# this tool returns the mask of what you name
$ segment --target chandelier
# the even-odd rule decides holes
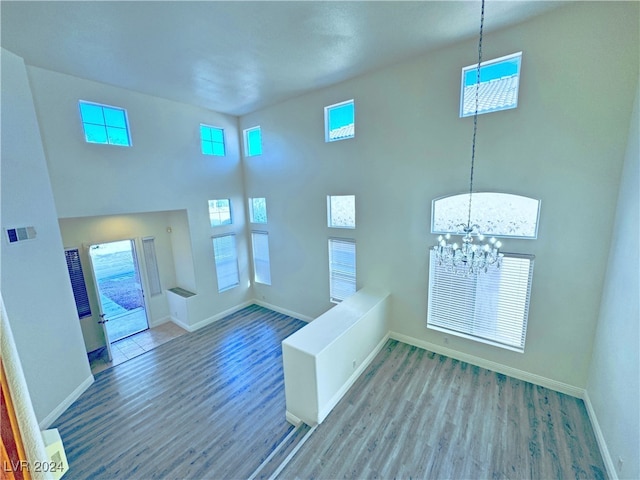
[[[452,241],[451,234],[442,235],[438,236],[438,242],[433,248],[438,265],[444,266],[448,271],[464,276],[468,276],[483,272],[488,272],[489,268],[499,268],[504,254],[500,253],[501,242],[492,237],[487,243],[484,236],[479,230],[479,225],[471,223],[471,217],[477,125],[480,81],[480,74],[482,58],[482,47],[485,0],[482,0],[481,17],[478,50],[478,62],[476,72],[475,105],[470,175],[468,213],[467,223],[458,225],[461,244]],[[475,244],[473,238],[478,239]]]

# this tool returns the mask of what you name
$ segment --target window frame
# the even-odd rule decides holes
[[[249,197],[248,201],[249,211],[249,219],[250,223],[257,224],[267,224],[268,222],[267,206],[266,197]],[[255,209],[254,200],[264,200],[264,216],[265,220],[263,221],[256,220],[255,213]]]
[[[65,248],[65,258],[69,275],[72,290],[76,307],[77,314],[79,319],[87,318],[92,316],[90,301],[84,277],[84,273],[80,256],[80,248]],[[77,262],[77,268],[74,268],[75,272],[72,273],[71,269],[74,265],[70,262]],[[70,252],[75,252],[75,258],[70,260],[69,256]],[[81,305],[85,305],[86,307],[81,310]],[[77,286],[80,290],[75,290]],[[78,298],[79,296],[84,298]]]
[[[330,228],[346,229],[353,230],[356,228],[356,200],[355,195],[327,195],[327,226]],[[341,225],[337,223],[334,223],[333,206],[333,199],[346,198],[346,197],[353,198],[353,210],[352,214],[353,220],[353,224],[347,224]]]
[[[133,145],[128,116],[128,112],[125,108],[88,101],[82,100],[78,100],[78,107],[86,143],[106,145],[111,145],[119,147],[130,147]],[[102,116],[103,123],[97,123],[86,121],[85,120],[82,108],[83,105],[86,105],[100,108]],[[99,126],[104,128],[106,141],[105,142],[89,140],[87,132],[86,125]],[[124,121],[124,127],[116,125],[108,125],[105,113],[105,109],[108,110],[122,112]],[[109,133],[109,128],[123,130],[126,134],[127,140],[127,144],[118,143],[114,143],[110,141]]]
[[[517,352],[524,353],[531,295],[535,256],[515,253],[505,253],[500,268],[463,277],[452,272],[446,271],[446,267],[438,265],[433,250],[430,254],[428,308],[426,325],[428,329]],[[522,269],[518,270],[511,260],[528,261],[528,270],[526,276],[526,285],[521,284],[525,277]],[[498,290],[487,296],[488,289],[498,286]],[[443,285],[437,285],[437,278],[443,278]],[[485,302],[479,302],[480,299],[488,299],[490,305]],[[496,282],[495,275],[500,275]],[[493,335],[488,333],[493,328]],[[456,290],[451,294],[451,288]]]
[[[357,258],[356,241],[352,238],[347,238],[329,237],[328,242],[329,286],[329,295],[331,303],[339,303],[346,299],[357,291]],[[337,269],[336,266],[351,266],[343,262],[337,261],[333,256],[340,253],[337,248],[331,248],[335,244],[336,246],[343,245],[341,246],[353,245],[353,274],[342,269]]]
[[[251,127],[243,130],[244,148],[245,156],[250,157],[262,155],[262,141],[261,128],[258,124],[257,126]],[[259,134],[259,152],[253,152],[250,147],[251,147],[251,143],[249,139],[251,133],[257,131]]]
[[[214,156],[226,156],[225,132],[223,128],[211,125],[200,123],[200,134],[201,152],[203,155]],[[222,141],[220,142],[213,139],[212,131],[219,131],[222,137]],[[211,153],[205,152],[204,145],[205,147],[205,142],[211,144]],[[222,145],[222,153],[216,153],[215,145]],[[203,129],[207,130],[209,134],[210,139],[205,139],[203,136]]]
[[[352,97],[352,99],[344,101],[324,107],[325,143],[327,143],[351,139],[355,138],[355,101]],[[353,109],[352,120],[351,124],[346,124],[334,129],[331,129],[331,112],[347,106],[347,105],[351,105]],[[352,125],[351,132],[346,135],[338,136],[332,138],[331,133],[334,130],[338,130],[349,126]]]
[[[269,250],[269,233],[265,231],[256,231],[251,231],[252,256],[254,275],[254,282],[265,285],[271,285],[270,253]],[[266,242],[263,246],[261,244],[262,250],[256,247],[259,242],[255,240],[258,238],[262,239]],[[266,252],[266,256],[257,254]],[[260,264],[263,267],[259,267]]]
[[[460,101],[459,114],[460,118],[474,116],[475,112],[475,87],[477,83],[477,61],[476,63],[462,68],[461,73]],[[491,107],[486,109],[478,110],[478,115],[517,108],[518,105],[520,80],[522,67],[522,51],[481,62],[480,66],[481,72],[481,78],[480,85],[488,83],[494,79],[482,81],[482,69],[500,64],[510,63],[513,59],[517,59],[517,79],[515,87],[515,98],[514,102],[504,106]],[[472,85],[468,84],[469,88],[473,85],[473,108],[465,113],[465,77],[469,72],[474,72],[474,78],[476,79]]]
[[[211,228],[217,228],[223,226],[232,225],[233,223],[232,202],[230,198],[222,198],[216,199],[208,200],[208,211],[210,223]],[[212,215],[212,209],[211,202],[219,202],[221,201],[225,201],[227,202],[229,218],[228,223],[227,221],[215,224],[214,223],[214,218]],[[219,206],[214,208],[220,208]]]
[[[155,245],[155,237],[143,237],[141,241],[147,279],[149,294],[152,297],[162,294],[162,288],[160,276]]]
[[[236,242],[235,233],[227,233],[225,234],[217,235],[212,237],[212,242],[217,283],[218,287],[218,294],[232,289],[240,285],[240,275],[238,261],[237,243]],[[217,241],[228,238],[231,240],[232,246],[228,250],[232,255],[228,255],[228,260],[218,254],[224,254],[227,250],[218,250],[216,244]],[[230,276],[226,270],[227,264],[231,264],[236,268],[234,268],[231,276],[235,277],[234,281],[230,283],[223,282],[222,280],[228,276]],[[226,246],[219,245],[220,249],[221,248]]]

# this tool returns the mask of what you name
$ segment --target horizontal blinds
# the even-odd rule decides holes
[[[218,291],[222,292],[239,285],[239,276],[235,237],[234,233],[226,235],[213,237],[214,256],[218,283]]]
[[[142,238],[143,253],[145,261],[146,271],[150,294],[155,295],[161,294],[162,292],[155,248],[155,242],[153,237]]]
[[[252,232],[253,263],[254,267],[254,280],[259,283],[271,285],[270,265],[268,232]]]
[[[330,297],[331,301],[341,301],[356,292],[356,247],[355,240],[330,238],[329,241],[329,260],[330,282]]]
[[[501,267],[467,277],[458,276],[437,263],[431,251],[429,297],[427,327],[434,328],[518,351],[524,351],[533,269],[533,256],[505,254]]]
[[[72,288],[79,318],[90,316],[91,312],[86,286],[84,278],[78,249],[67,249],[65,253],[66,260]]]

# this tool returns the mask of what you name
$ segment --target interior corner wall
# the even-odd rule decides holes
[[[445,349],[445,335],[426,328],[428,284],[428,252],[436,237],[430,234],[431,201],[440,196],[464,192],[468,185],[473,118],[459,118],[460,68],[473,63],[477,50],[477,40],[470,40],[240,117],[240,129],[261,125],[264,154],[244,159],[246,196],[266,197],[268,208],[272,286],[255,285],[256,297],[315,318],[329,308],[327,237],[332,236],[356,238],[358,287],[375,287],[391,292],[391,329],[399,334]],[[525,354],[513,352],[451,336],[447,349],[544,378],[577,392],[586,386],[631,111],[639,67],[638,2],[571,2],[567,5],[514,27],[486,34],[483,46],[485,60],[524,51],[518,108],[484,115],[479,117],[474,189],[512,193],[542,199],[538,240],[504,240],[504,251],[536,255]],[[323,107],[354,98],[355,102],[355,139],[324,143]],[[326,195],[356,194],[356,230],[328,229],[326,222]],[[588,235],[589,248],[575,243]],[[487,22],[491,22],[491,5],[487,5]]]
[[[36,416],[40,423],[78,392],[79,388],[93,380],[85,350],[69,278],[49,177],[25,66],[22,58],[2,49],[2,81],[1,104],[2,111],[1,166],[1,205],[2,217],[1,275],[2,295]],[[35,239],[9,244],[5,238],[5,227],[34,226],[37,234]]]
[[[598,425],[619,478],[640,478],[640,325],[640,271],[640,245],[638,232],[640,232],[640,82],[636,95],[620,189],[608,265],[587,388],[588,397],[596,417]]]
[[[198,294],[190,300],[190,325],[202,325],[217,315],[249,300],[252,296],[248,273],[247,242],[245,236],[245,205],[237,130],[237,117],[35,67],[27,66],[28,73],[50,174],[54,198],[60,219],[138,214],[150,212],[182,211],[187,213],[178,222],[189,231],[176,228],[173,246],[179,250],[179,257],[188,263],[176,265],[176,276],[181,286]],[[78,105],[79,99],[126,108],[133,144],[129,147],[87,143],[84,138]],[[211,236],[227,233],[236,234],[240,272],[239,287],[218,293]],[[203,156],[200,145],[200,123],[224,128],[226,156]],[[208,200],[230,198],[234,221],[232,225],[212,228],[209,219]]]

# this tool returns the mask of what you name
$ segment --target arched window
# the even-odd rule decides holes
[[[537,235],[540,201],[532,198],[512,194],[492,192],[479,192],[472,195],[471,223],[479,226],[478,230],[485,235],[492,236],[535,239]],[[432,202],[432,219],[431,232],[435,234],[454,233],[462,232],[460,225],[466,225],[468,219],[469,199],[469,193],[437,198]]]

